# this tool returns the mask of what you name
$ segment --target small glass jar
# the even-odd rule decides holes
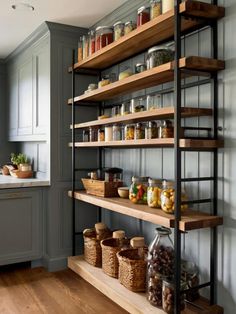
[[[167,280],[163,280],[162,289],[162,307],[164,311],[168,314],[173,314],[175,313],[174,306],[174,282]],[[185,308],[185,304],[184,299],[185,299],[185,295],[182,293],[180,297],[180,309],[182,312]],[[181,282],[181,292],[183,289],[184,291],[186,286],[185,283]]]
[[[124,35],[126,35],[135,29],[136,29],[136,23],[132,22],[133,21],[129,21],[125,23],[124,31]]]
[[[89,137],[90,133],[89,130],[83,130],[83,142],[89,142],[90,141]]]
[[[108,45],[113,42],[113,29],[107,26],[100,26],[96,28],[96,51],[97,51]]]
[[[116,22],[113,26],[114,30],[114,41],[115,41],[121,38],[124,34],[124,23],[120,21]]]
[[[129,198],[133,203],[138,204],[147,204],[147,194],[148,178],[146,177],[137,177],[133,176],[132,179],[132,183],[130,187],[129,194]]]
[[[112,109],[112,117],[115,117],[120,116],[120,107],[118,106],[113,106]]]
[[[160,0],[151,0],[150,3],[150,16],[151,20],[157,17],[162,14],[162,10],[161,7],[162,1]],[[164,1],[165,3],[165,0]]]
[[[88,37],[84,35],[82,37],[83,53],[83,59],[87,58],[88,56]]]
[[[144,111],[146,110],[146,102],[144,97],[140,97],[142,98],[135,98],[131,99],[130,106],[130,112],[133,113]]]
[[[91,56],[94,52],[95,54],[95,32],[96,31],[92,30],[88,33],[89,35],[89,56]]]
[[[166,45],[161,45],[163,46],[155,46],[153,47],[148,50],[147,59],[147,69],[150,69],[169,62],[174,60],[174,53],[170,46]]]
[[[148,206],[154,208],[161,208],[161,198],[162,184],[162,180],[158,179],[152,179],[150,177],[148,182],[149,184],[147,192],[147,198]]]
[[[113,127],[110,125],[106,126],[105,127],[105,142],[109,142],[113,140]]]
[[[130,113],[130,103],[128,102],[124,102],[124,104],[123,102],[121,106],[120,113],[122,115],[126,115]]]
[[[174,182],[164,180],[162,184],[161,201],[161,207],[163,211],[169,214],[173,214],[175,211],[175,195]],[[186,194],[184,190],[182,188],[181,197],[181,201],[187,201],[188,199]],[[182,204],[181,207],[181,211],[188,209],[188,205],[186,204]]]
[[[189,288],[193,288],[198,286],[200,282],[199,275],[199,271],[197,266],[192,262],[184,260],[182,260],[181,263],[181,279],[186,283],[187,289]],[[199,290],[197,289],[192,289],[187,292],[186,293],[186,299],[191,302],[195,301],[196,300],[200,297]]]
[[[129,124],[125,126],[125,140],[134,140],[134,134],[135,128],[134,124]]]
[[[158,127],[156,122],[155,121],[151,121],[147,123],[145,130],[145,139],[153,139],[158,137]]]
[[[146,69],[146,63],[137,63],[135,66],[135,72],[136,74],[139,73],[146,71],[147,67]]]
[[[163,1],[162,2],[162,14],[163,14],[170,10],[174,9],[174,0],[165,0]]]
[[[78,62],[81,62],[83,59],[83,46],[82,37],[80,37],[80,40],[78,42]]]
[[[90,127],[89,130],[89,136],[90,142],[94,142],[98,141],[98,133],[96,128],[94,128]]]
[[[144,139],[145,137],[145,128],[143,123],[137,123],[135,126],[135,134],[134,139],[137,140]]]
[[[161,125],[159,129],[159,138],[173,138],[174,136],[174,129],[171,121],[169,120],[164,120]]]
[[[138,27],[148,22],[149,20],[150,22],[150,8],[148,7],[143,6],[141,7],[137,10],[137,27]]]
[[[153,95],[147,95],[146,102],[147,110],[152,110],[156,109],[161,108],[161,95],[159,94],[155,94]]]
[[[116,124],[114,124],[113,127],[113,141],[118,141],[122,140],[122,136],[121,129],[120,125]]]
[[[102,142],[105,141],[105,133],[104,129],[98,129],[98,142]]]

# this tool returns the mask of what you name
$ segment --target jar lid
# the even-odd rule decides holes
[[[136,25],[136,23],[132,21],[128,21],[125,23],[125,27],[126,26],[130,24]]]
[[[113,31],[112,27],[106,26],[99,26],[96,28],[96,32],[101,30],[108,29],[112,31]]]
[[[117,239],[121,239],[125,238],[125,231],[123,230],[116,230],[118,231],[114,231],[112,235],[112,237]]]
[[[149,184],[162,184],[162,179],[157,179],[149,178],[148,181]]]
[[[101,223],[96,223],[95,226],[96,231],[99,231],[107,229],[107,227],[105,223],[99,222]]]
[[[138,14],[142,13],[145,9],[149,9],[149,7],[141,6],[143,7],[138,8],[137,13],[138,11]]]
[[[145,242],[144,237],[135,237],[131,239],[130,242],[131,246],[134,248],[138,248],[143,247],[145,246]]]
[[[165,45],[161,45],[152,47],[148,50],[148,54],[150,54],[154,52],[162,50],[170,51],[172,50]]]
[[[143,123],[139,122],[137,123],[136,124],[136,128],[140,128],[143,127]]]
[[[113,26],[114,27],[116,27],[118,25],[123,25],[125,24],[121,21],[116,22]]]
[[[172,127],[172,122],[169,120],[164,120],[162,123],[163,126],[167,126]]]
[[[155,231],[157,231],[159,235],[170,235],[172,233],[170,228],[163,227],[159,227],[155,229],[157,230]]]
[[[132,182],[138,181],[139,182],[148,182],[149,177],[145,177],[133,176],[132,178]]]
[[[146,68],[146,63],[138,63],[137,62],[136,67],[145,66]]]

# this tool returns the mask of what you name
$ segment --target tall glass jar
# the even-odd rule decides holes
[[[135,128],[134,124],[129,124],[125,126],[125,131],[124,129],[125,135],[125,140],[134,140],[134,134]]]
[[[161,94],[150,94],[152,95],[147,95],[147,96],[146,100],[147,110],[152,110],[156,109],[161,108]]]
[[[83,45],[82,38],[81,36],[78,42],[78,62],[81,62],[83,59]]]
[[[121,38],[124,34],[124,23],[120,21],[116,22],[113,26],[114,30],[114,41],[115,41]]]
[[[96,128],[94,128],[90,127],[89,130],[89,136],[90,142],[93,142],[98,141],[98,132]]]
[[[121,126],[118,124],[114,124],[113,127],[113,141],[118,141],[122,140]]]
[[[97,51],[104,47],[113,42],[113,29],[109,27],[105,26],[100,26],[96,28],[96,51]]]
[[[91,56],[94,52],[95,54],[95,32],[96,31],[92,30],[89,32],[89,56]]]
[[[158,137],[158,127],[156,122],[155,121],[151,121],[147,123],[145,130],[145,139],[153,139]]]
[[[184,260],[182,260],[181,263],[181,279],[186,283],[187,287],[192,289],[187,292],[186,293],[186,299],[191,302],[195,301],[196,300],[200,297],[199,290],[197,289],[193,289],[193,288],[198,286],[200,282],[199,275],[199,271],[197,265],[192,262]]]
[[[124,34],[126,35],[135,29],[136,29],[136,23],[132,22],[133,21],[129,21],[125,23]]]
[[[173,138],[174,136],[174,128],[171,121],[169,120],[164,120],[161,125],[159,129],[159,138]]]
[[[156,235],[154,239],[149,246],[148,250],[147,269],[147,297],[149,302],[153,305],[158,307],[162,305],[162,280],[168,277],[172,277],[174,273],[174,252],[173,243],[170,237],[171,231],[169,228],[160,227],[156,229]]]
[[[138,27],[148,22],[149,20],[150,22],[150,8],[148,7],[143,6],[139,8],[137,12],[137,27]]]
[[[145,137],[145,128],[143,123],[136,123],[135,128],[135,134],[134,139],[137,140],[144,139]]]
[[[151,8],[150,11],[150,16],[151,20],[162,14],[161,6],[162,2],[161,0],[151,0],[150,3]]]
[[[130,113],[130,103],[128,102],[124,102],[124,104],[123,102],[121,106],[120,113],[122,115],[126,115]]]
[[[163,280],[162,295],[162,307],[164,311],[168,314],[174,314],[175,310],[174,312],[174,282],[169,280]],[[185,295],[183,294],[182,293],[179,301],[180,303],[180,309],[182,312],[185,308],[185,301],[184,303]],[[183,282],[181,282],[181,288],[180,286],[181,291],[186,289],[186,284]]]
[[[146,177],[137,177],[133,176],[132,179],[132,183],[130,187],[129,194],[129,198],[133,203],[138,204],[147,204],[147,194],[148,178]]]
[[[161,198],[162,184],[162,180],[149,178],[148,184],[149,183],[147,194],[147,198],[148,206],[154,208],[160,208],[161,206]]]
[[[84,35],[82,37],[83,53],[83,59],[87,58],[88,54],[88,37]]]
[[[102,142],[105,141],[105,130],[100,128],[99,130],[98,128],[98,142]]]

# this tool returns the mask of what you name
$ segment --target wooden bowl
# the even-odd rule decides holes
[[[121,198],[123,198],[128,199],[129,197],[129,187],[119,187],[118,189],[118,193]]]
[[[18,178],[24,179],[25,178],[32,178],[33,174],[33,171],[25,171],[17,170],[13,170],[11,171],[10,172],[11,176]]]

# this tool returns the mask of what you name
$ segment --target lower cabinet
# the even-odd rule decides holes
[[[25,190],[20,189],[15,191],[0,192],[0,265],[3,265],[20,262],[36,260],[42,258],[42,239],[43,235],[42,228],[42,218],[43,214],[42,197],[42,190],[25,191]]]

